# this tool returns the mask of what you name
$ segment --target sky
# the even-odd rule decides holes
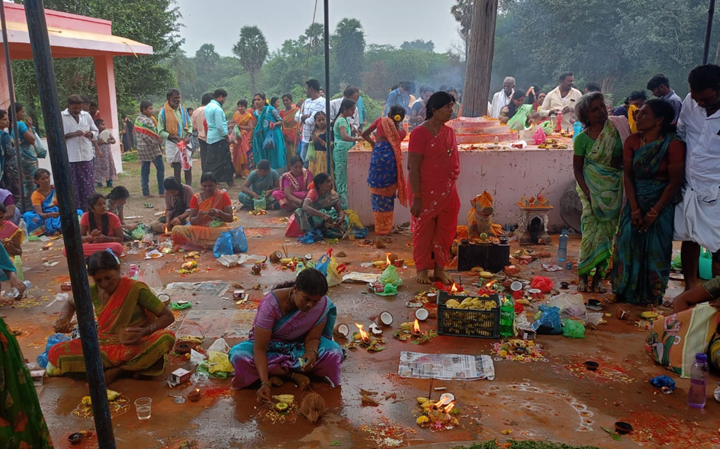
[[[223,56],[232,56],[232,48],[239,38],[240,29],[244,26],[258,26],[265,35],[271,52],[279,48],[286,39],[295,39],[307,29],[312,21],[315,0],[211,0],[206,2],[194,0],[176,0],[182,15],[180,35],[186,40],[182,48],[191,57],[204,42],[214,44],[217,52]],[[455,0],[331,0],[329,9],[330,31],[334,32],[337,23],[345,17],[358,19],[364,27],[366,44],[387,44],[398,46],[404,42],[418,39],[431,40],[435,43],[435,52],[444,52],[461,41],[457,32],[458,25],[449,11]],[[323,0],[318,0],[316,22],[323,22]]]

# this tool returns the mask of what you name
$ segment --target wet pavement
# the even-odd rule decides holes
[[[112,419],[118,448],[200,447],[205,448],[381,448],[401,440],[400,446],[451,447],[453,442],[522,439],[542,440],[602,447],[719,447],[720,405],[711,398],[717,378],[711,376],[706,410],[691,409],[685,404],[689,383],[654,364],[643,348],[645,334],[632,325],[636,320],[620,321],[613,315],[617,306],[609,303],[603,312],[613,314],[595,330],[587,330],[585,339],[573,340],[560,336],[539,336],[535,342],[542,345],[545,361],[523,363],[505,360],[495,361],[495,381],[434,381],[433,387],[445,387],[456,396],[460,425],[450,430],[432,432],[414,424],[419,412],[415,397],[427,397],[431,381],[400,378],[397,374],[400,351],[492,355],[493,340],[441,336],[420,346],[391,338],[399,323],[412,320],[414,311],[404,304],[425,288],[415,282],[413,266],[399,270],[404,283],[396,297],[384,298],[368,292],[364,284],[340,284],[328,293],[338,306],[338,322],[368,324],[383,310],[394,314],[394,328],[383,331],[388,349],[375,353],[350,349],[342,370],[342,384],[335,389],[326,383],[313,383],[311,388],[325,399],[329,411],[314,425],[299,414],[295,422],[274,422],[260,416],[254,389],[231,391],[230,380],[210,380],[203,388],[205,393],[198,403],[174,404],[174,396],[186,394],[193,388],[188,384],[169,389],[164,377],[147,380],[121,379],[111,386],[131,401],[146,396],[153,399],[151,420],[138,421],[134,409]],[[32,362],[41,351],[61,306],[52,302],[68,274],[59,239],[50,250],[42,251],[44,243],[32,242],[24,245],[26,278],[34,284],[29,297],[19,308],[0,309],[9,326],[23,333],[17,338],[26,357]],[[141,255],[128,255],[122,259],[125,272],[130,263],[155,266],[164,283],[221,280],[242,285],[256,302],[271,285],[293,278],[291,273],[269,263],[260,276],[252,275],[249,266],[228,269],[216,263],[211,251],[201,254],[198,273],[181,276],[182,253],[174,253],[157,260],[145,261]],[[46,378],[40,393],[41,404],[57,448],[70,447],[65,438],[70,433],[94,428],[93,420],[71,414],[87,391],[83,376],[72,378]],[[279,211],[251,217],[245,209],[239,213],[249,241],[249,254],[266,255],[285,246],[290,255],[312,254],[315,261],[331,247],[326,243],[304,245],[284,237],[285,224]],[[411,236],[397,234],[385,250],[357,241],[342,241],[332,246],[335,254],[343,250],[348,256],[337,260],[353,271],[380,273],[374,268],[361,268],[361,263],[385,259],[385,252],[394,252],[407,261],[412,260]],[[519,277],[530,279],[534,274],[550,276],[557,285],[561,280],[574,281],[576,275],[567,271],[545,273],[540,265],[552,260],[542,259],[520,268]],[[235,310],[231,287],[224,297],[201,297],[191,310]],[[650,378],[667,373],[678,382],[674,394],[664,395],[647,383]],[[619,419],[634,423],[634,433],[615,442],[602,428],[612,429]],[[362,406],[360,389],[377,392],[380,406]],[[273,394],[290,393],[300,399],[304,393],[289,383],[273,390]],[[599,361],[601,368],[595,373],[583,370],[584,360]],[[166,372],[191,365],[174,356]],[[576,258],[579,239],[572,237],[569,258]],[[476,275],[461,273],[465,286],[479,281]],[[435,318],[421,323],[423,330],[437,327]],[[643,308],[625,306],[636,319]],[[676,294],[682,286],[674,282],[670,294]],[[44,267],[43,262],[61,262],[55,267]],[[555,254],[555,247],[535,249]],[[607,295],[590,295],[586,298],[611,297]],[[96,447],[90,442],[75,447]],[[178,330],[182,317],[172,328]],[[230,346],[241,340],[228,340]],[[432,392],[433,399],[443,392]],[[260,283],[261,290],[250,289]],[[204,349],[213,342],[206,339]]]

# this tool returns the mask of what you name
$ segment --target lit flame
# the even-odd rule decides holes
[[[418,333],[422,332],[421,331],[418,319],[416,318],[413,325],[413,332]]]
[[[164,228],[164,232],[165,234],[169,234],[169,229],[167,225]]]
[[[455,405],[455,403],[454,402],[450,402],[443,410],[444,413],[449,414],[454,409]]]
[[[369,340],[369,336],[364,330],[364,326],[357,323],[355,323],[359,331],[361,338],[362,341],[367,341]]]
[[[386,266],[390,266],[391,264],[391,262],[389,258],[390,253],[386,253]]]
[[[453,282],[452,286],[450,290],[451,293],[457,293],[458,291],[458,289],[455,283]]]
[[[493,284],[494,286],[494,281],[490,281],[492,282],[488,282],[486,285],[487,288],[492,288]]]

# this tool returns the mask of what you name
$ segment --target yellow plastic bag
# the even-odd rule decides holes
[[[331,257],[327,270],[326,278],[329,286],[330,287],[338,285],[342,283],[342,277],[338,270],[338,264],[334,257]]]
[[[232,365],[229,361],[228,354],[223,353],[214,351],[208,351],[208,355],[209,357],[208,361],[209,369],[208,369],[210,373],[223,372],[233,373],[234,369]]]
[[[357,212],[353,210],[347,209],[345,211],[345,215],[346,215],[349,221],[349,227],[352,229],[362,229],[365,227],[360,220]]]

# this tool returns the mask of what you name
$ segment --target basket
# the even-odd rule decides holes
[[[500,338],[500,301],[497,294],[490,295],[489,297],[480,297],[480,301],[495,301],[496,307],[492,310],[455,309],[446,307],[446,301],[453,299],[461,302],[469,296],[456,296],[440,291],[438,299],[438,335],[470,337],[477,338],[492,338],[496,339]]]

